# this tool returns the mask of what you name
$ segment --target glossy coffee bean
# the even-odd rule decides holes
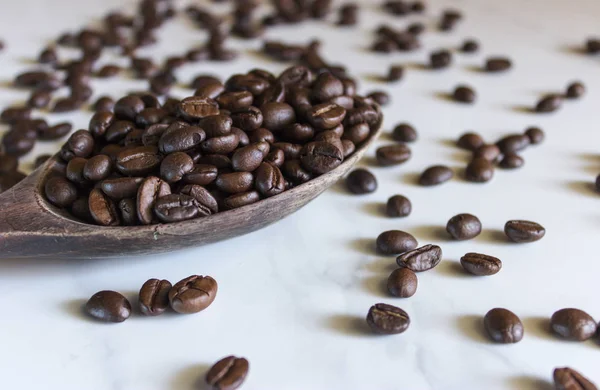
[[[100,181],[108,177],[112,173],[113,163],[110,157],[106,155],[99,154],[99,155],[94,156],[87,160],[83,169],[83,176],[86,180],[93,181]]]
[[[34,91],[30,96],[27,102],[28,107],[40,109],[48,106],[51,99],[51,95],[49,92],[41,90],[42,91]]]
[[[374,175],[370,171],[361,168],[353,171],[347,176],[346,181],[346,185],[349,191],[355,194],[366,194],[375,192],[377,188],[377,181]]]
[[[193,275],[180,281],[173,286],[168,295],[171,307],[177,312],[183,314],[190,314],[199,312],[207,308],[214,300],[216,296],[218,288],[217,283],[212,277],[208,276]]]
[[[114,109],[115,101],[111,98],[106,96],[102,96],[96,100],[93,107],[95,112],[104,111],[108,111],[112,112]]]
[[[202,128],[195,126],[185,126],[177,124],[172,124],[168,129],[163,132],[159,139],[158,148],[161,153],[169,154],[175,152],[184,152],[192,149],[200,145],[206,138],[206,134]]]
[[[246,192],[252,188],[254,184],[254,175],[250,172],[233,172],[231,173],[224,173],[219,175],[215,181],[216,187],[220,190],[227,193],[234,194]]]
[[[239,139],[237,134],[233,132],[229,134],[217,137],[210,138],[204,141],[200,145],[200,151],[205,154],[228,154],[232,152],[237,148],[239,143]]]
[[[529,139],[532,145],[536,145],[542,143],[545,137],[544,131],[537,127],[531,127],[526,129],[525,134]]]
[[[476,41],[472,39],[468,39],[463,42],[463,43],[461,47],[461,51],[465,53],[474,53],[478,51],[480,47],[479,43]]]
[[[139,146],[125,149],[118,153],[115,164],[118,171],[127,176],[140,176],[145,175],[151,172],[161,164],[162,158],[158,150],[155,146]]]
[[[200,217],[204,217],[212,214],[212,211],[199,202],[194,197],[184,194],[170,194],[157,198],[154,204],[154,213],[161,222],[166,223],[171,223],[184,221]]]
[[[77,189],[75,185],[63,177],[55,176],[48,179],[44,187],[46,197],[53,205],[60,207],[69,207],[77,198]]]
[[[180,116],[189,121],[192,121],[219,114],[219,106],[217,102],[210,98],[197,96],[193,97],[189,97],[182,100],[177,107],[177,112]]]
[[[256,191],[249,191],[247,192],[239,193],[228,196],[223,201],[224,208],[227,210],[233,209],[241,207],[258,202],[260,199],[260,194]]]
[[[105,194],[114,199],[131,198],[136,196],[139,187],[144,179],[145,178],[139,177],[123,177],[121,178],[111,178],[103,180],[100,184],[100,188]],[[77,159],[73,159],[69,164],[70,164]]]
[[[135,118],[145,107],[144,101],[138,96],[134,95],[130,95],[122,98],[116,101],[114,108],[114,112],[118,119],[127,120],[133,121]]]
[[[93,151],[94,145],[94,141],[91,134],[87,131],[83,130],[78,130],[70,136],[67,142],[61,147],[60,155],[63,160],[68,161],[74,157],[82,157],[87,158]]]
[[[411,250],[400,255],[397,259],[397,263],[400,267],[409,269],[415,272],[422,272],[433,268],[438,265],[442,258],[442,251],[440,247],[435,245],[424,245],[426,246]]]
[[[430,67],[433,69],[440,69],[448,67],[452,61],[452,55],[449,51],[445,50],[441,50],[430,53]]]
[[[408,315],[404,310],[388,304],[379,303],[371,307],[368,312],[366,321],[370,328],[376,333],[389,335],[402,333],[407,330],[410,324],[410,319]]]
[[[317,78],[312,86],[311,97],[314,101],[323,103],[329,101],[329,100],[338,96],[343,95],[344,91],[344,87],[342,82],[337,78],[330,73],[321,73]]]
[[[452,94],[454,100],[461,103],[471,103],[475,102],[476,98],[476,94],[474,90],[470,87],[462,85],[455,88],[453,95]]]
[[[254,97],[251,92],[247,91],[233,91],[229,92],[226,92],[220,95],[215,99],[219,105],[219,109],[225,109],[233,112],[243,110],[248,108],[252,105]]]
[[[390,217],[405,217],[411,214],[412,209],[412,205],[409,199],[402,195],[394,195],[388,199],[386,206],[386,215]]]
[[[572,82],[567,88],[565,95],[566,98],[573,99],[577,99],[581,97],[585,94],[586,90],[585,86],[580,82]]]
[[[317,174],[324,174],[339,166],[343,160],[343,155],[341,150],[333,144],[326,142],[312,142],[305,145],[300,152],[300,160],[304,168],[305,168],[312,173]],[[286,160],[288,157],[286,154]]]
[[[0,114],[0,122],[10,124],[14,124],[19,121],[26,120],[31,118],[31,109],[27,107],[8,107],[3,110]]]
[[[282,193],[285,189],[285,179],[279,168],[272,164],[268,163],[261,163],[256,172],[255,186],[257,191],[265,197],[270,197]]]
[[[545,228],[536,222],[520,220],[511,220],[505,223],[504,231],[508,238],[514,242],[521,243],[525,243],[537,241],[544,237],[546,232]]]
[[[487,255],[476,253],[466,253],[460,260],[462,267],[468,272],[474,275],[480,276],[484,276],[493,275],[497,273],[501,270],[502,266],[501,260],[495,257]]]
[[[409,147],[404,144],[397,144],[395,145],[390,145],[379,147],[376,151],[376,156],[378,163],[382,166],[387,166],[398,165],[403,163],[409,160],[411,156],[411,151]]]
[[[262,141],[260,142],[254,143],[236,150],[231,158],[232,166],[234,170],[239,171],[251,172],[258,168],[269,152],[271,148],[267,142]]]
[[[88,200],[89,207],[91,215],[96,224],[104,226],[116,226],[120,225],[120,215],[113,200],[107,196],[104,192],[99,189],[93,189],[90,193]]]
[[[475,151],[484,145],[484,141],[482,137],[478,134],[470,132],[465,133],[458,139],[457,144],[458,147],[471,151]]]
[[[477,237],[481,233],[482,227],[480,220],[476,216],[469,214],[463,213],[465,214],[459,214],[451,218],[448,222],[446,226],[446,231],[456,240],[468,240]]]
[[[404,67],[400,65],[393,65],[389,68],[386,80],[390,82],[393,82],[401,80],[404,76]]]
[[[514,169],[522,167],[524,165],[525,161],[522,157],[515,153],[508,153],[503,156],[503,157],[499,164],[500,167],[506,169]]]
[[[96,293],[89,299],[85,305],[85,311],[92,317],[100,321],[118,323],[125,321],[131,315],[131,306],[128,300],[120,293],[113,291],[104,290]]]
[[[264,118],[261,111],[257,108],[251,105],[248,109],[234,113],[231,116],[233,122],[233,126],[237,127],[246,132],[251,132],[261,127],[263,123]]]
[[[597,324],[591,316],[582,310],[572,308],[568,308],[557,311],[553,314],[550,321],[551,330],[556,335],[563,339],[575,341],[585,341],[595,336],[597,329]]]
[[[473,156],[474,159],[478,158],[482,158],[491,162],[497,161],[501,157],[501,152],[498,146],[493,144],[487,144],[481,146],[474,151]]]
[[[2,144],[4,151],[6,154],[20,157],[28,153],[32,150],[35,145],[35,138],[26,136],[28,135],[18,133],[13,130],[5,134],[2,139]]]
[[[549,95],[545,96],[539,100],[535,107],[535,111],[539,113],[548,113],[556,111],[562,106],[562,97],[558,95]]]
[[[494,167],[491,162],[484,158],[474,158],[467,166],[465,173],[465,177],[467,181],[478,183],[482,183],[490,181],[493,177],[494,173]]]
[[[212,165],[206,164],[195,164],[191,170],[183,176],[183,180],[187,183],[192,184],[203,185],[207,185],[213,182],[217,177],[218,171],[217,167]]]
[[[484,318],[484,326],[488,335],[494,342],[506,344],[513,343],[517,343],[522,340],[524,333],[524,327],[519,317],[509,310],[501,308],[494,308],[487,313]]]
[[[503,154],[510,153],[514,153],[522,150],[526,148],[530,145],[530,140],[528,136],[520,134],[514,134],[505,137],[499,140],[496,144],[500,150]]]
[[[67,179],[73,183],[78,184],[84,184],[88,180],[84,176],[84,167],[88,160],[80,157],[75,157],[69,161],[66,167],[65,175]]]
[[[346,109],[334,103],[321,103],[323,104],[316,105],[312,107],[306,112],[306,116],[309,123],[316,128],[321,129],[330,129],[335,127],[342,123],[346,116]]]
[[[448,181],[453,178],[454,174],[452,170],[445,166],[440,165],[436,165],[428,168],[422,173],[419,179],[419,184],[425,186],[432,186],[441,184]]]
[[[344,139],[342,140],[341,140],[344,158],[345,158],[353,154],[356,149],[355,145],[352,141]]]
[[[117,207],[120,217],[121,224],[125,226],[133,226],[138,224],[136,201],[131,198],[121,199],[117,204]]]
[[[512,67],[512,63],[509,58],[501,57],[491,57],[486,60],[485,67],[486,72],[502,72],[507,70]]]
[[[293,181],[294,183],[299,184],[306,182],[312,179],[313,175],[303,167],[299,160],[288,160],[287,157],[282,167],[282,171],[285,177]]]
[[[162,179],[169,183],[173,183],[178,181],[193,170],[194,166],[192,158],[187,154],[183,152],[176,152],[168,155],[162,160],[160,167],[160,175]]]
[[[391,97],[386,92],[382,91],[376,91],[371,93],[367,96],[367,97],[371,98],[381,106],[385,106],[389,104],[391,101]]]
[[[264,104],[261,108],[264,120],[263,121],[262,126],[275,133],[280,131],[296,122],[296,114],[293,107],[286,103],[272,102]]]
[[[133,122],[123,120],[119,120],[112,123],[104,135],[105,140],[111,143],[116,143],[121,141],[125,139],[129,134],[135,130],[135,126]]]
[[[389,293],[393,296],[403,298],[407,298],[413,296],[416,292],[418,285],[418,278],[414,272],[406,268],[400,268],[393,271],[390,275],[387,282],[387,288]]]
[[[385,255],[389,255],[400,254],[409,251],[414,250],[418,244],[416,239],[411,234],[397,230],[391,230],[382,233],[377,237],[376,246],[378,252]]]
[[[172,285],[168,280],[150,279],[144,283],[139,292],[139,307],[142,314],[149,316],[155,316],[164,313],[169,306],[169,300],[168,295]]]
[[[215,363],[206,374],[205,380],[211,389],[220,390],[234,390],[240,388],[249,372],[249,363],[247,359],[233,356],[228,356]]]
[[[232,130],[232,119],[228,116],[220,114],[211,116],[205,118],[200,121],[198,126],[203,129],[206,134],[207,138],[217,137],[229,134]]]
[[[403,123],[396,126],[393,131],[392,136],[393,139],[399,142],[403,142],[408,143],[416,141],[418,137],[416,130],[410,124]]]
[[[598,390],[598,387],[588,379],[578,372],[568,367],[561,368],[556,368],[553,373],[554,386],[556,390]],[[600,41],[599,44],[600,47]]]
[[[342,138],[352,141],[355,144],[360,144],[368,138],[370,134],[370,129],[368,123],[359,123],[352,126],[345,128],[343,134]]]
[[[179,190],[180,194],[187,195],[195,199],[198,205],[201,209],[201,216],[205,216],[217,213],[218,211],[218,206],[217,199],[207,190],[203,187],[199,185],[193,184],[189,184],[184,186]]]
[[[149,176],[140,185],[137,193],[136,202],[137,213],[139,221],[144,225],[148,225],[154,222],[154,216],[153,212],[155,203],[158,198],[171,194],[171,190],[168,184],[157,177]]]
[[[59,139],[65,136],[70,133],[72,129],[72,125],[67,122],[62,122],[52,126],[46,128],[40,129],[39,128],[37,132],[39,140],[54,140]]]

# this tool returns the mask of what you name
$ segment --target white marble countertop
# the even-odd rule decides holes
[[[409,163],[393,168],[372,168],[380,183],[376,194],[351,197],[340,184],[289,218],[256,233],[205,247],[165,255],[105,260],[0,261],[0,370],[3,389],[88,390],[191,390],[213,362],[229,353],[248,357],[252,368],[243,389],[381,389],[549,389],[553,367],[570,365],[600,384],[600,346],[592,341],[577,343],[559,341],[546,332],[546,322],[555,310],[576,306],[599,318],[597,245],[600,226],[600,197],[590,187],[600,170],[598,107],[600,100],[600,59],[582,55],[576,50],[589,35],[599,35],[600,2],[592,0],[431,1],[426,15],[396,20],[365,0],[359,28],[341,29],[320,22],[269,30],[267,37],[299,42],[321,37],[327,59],[347,62],[351,70],[361,78],[362,92],[383,88],[393,96],[393,104],[385,109],[386,130],[403,120],[412,123],[421,134]],[[21,0],[6,2],[0,11],[0,35],[8,46],[0,55],[0,77],[7,82],[58,33],[91,22],[102,12],[115,8],[132,9],[133,0]],[[170,314],[155,318],[133,317],[121,325],[103,325],[81,315],[80,305],[97,290],[114,289],[133,297],[146,278],[157,277],[175,281],[192,274],[207,274],[217,278],[220,288],[215,303],[201,314],[185,316]],[[493,140],[506,133],[521,131],[529,125],[540,125],[548,134],[545,143],[525,151],[526,166],[516,172],[499,171],[488,185],[474,185],[458,178],[438,188],[423,188],[414,184],[415,176],[427,166],[440,162],[461,169],[468,156],[450,143],[469,128]],[[445,259],[435,270],[419,275],[419,290],[411,299],[394,299],[381,288],[394,266],[394,257],[378,257],[371,249],[377,234],[393,228],[412,232],[421,243],[440,243]],[[384,21],[400,26],[411,20],[424,20],[429,27],[447,5],[462,9],[465,19],[452,34],[434,32],[424,35],[424,49],[410,54],[377,55],[368,51],[374,27]],[[516,345],[496,345],[489,342],[480,328],[483,315],[493,307],[506,307],[520,316],[526,327],[524,340]],[[412,318],[410,329],[401,335],[380,338],[366,332],[363,321],[370,306],[380,301],[404,308]],[[559,92],[575,78],[584,81],[589,91],[583,100],[566,103],[558,113],[540,116],[515,109],[534,104],[542,93]],[[159,45],[148,52],[157,58],[179,53],[205,38],[182,20],[161,30]],[[179,74],[183,81],[202,71],[224,76],[260,65],[278,72],[283,66],[249,53],[230,65],[205,63],[184,67]],[[474,55],[456,55],[452,68],[436,73],[419,67],[434,48],[454,48],[471,35],[481,42],[483,51]],[[506,220],[519,218],[539,221],[548,231],[542,242],[526,245],[506,244],[500,232]],[[481,236],[469,242],[449,242],[440,232],[450,217],[463,211],[480,217],[485,229]],[[457,270],[458,258],[472,250],[501,257],[505,266],[499,274],[485,278],[470,277]],[[380,215],[381,204],[396,192],[411,198],[414,213],[406,219],[390,219]],[[487,75],[471,69],[492,54],[509,55],[516,66],[504,75]],[[459,83],[469,83],[480,93],[475,106],[461,106],[437,97],[452,90]],[[114,79],[94,82],[96,93],[116,95],[144,86],[144,82]],[[371,76],[384,74],[391,62],[409,65],[404,81],[394,85],[378,83]],[[26,92],[0,88],[0,106],[28,97]],[[53,121],[68,118],[84,128],[91,114],[83,113],[47,116]],[[58,143],[37,145],[32,155],[57,150]],[[257,50],[261,42],[234,41],[232,46]]]

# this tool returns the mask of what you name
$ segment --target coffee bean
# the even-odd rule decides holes
[[[199,202],[194,197],[184,194],[170,194],[157,198],[154,204],[154,213],[162,223],[168,223],[179,222],[205,216],[211,215],[212,211]]]
[[[204,155],[197,159],[196,163],[200,164],[204,164],[213,165],[219,169],[226,170],[231,169],[232,164],[230,158],[226,156],[222,155],[214,154],[209,155]]]
[[[344,139],[345,140],[341,140],[343,150],[343,154],[344,158],[345,158],[351,155],[355,151],[356,147],[354,143],[352,141]]]
[[[278,194],[285,190],[285,180],[279,168],[269,163],[262,163],[256,171],[256,184],[255,184],[257,191],[267,198]]]
[[[361,168],[353,171],[347,176],[346,181],[346,185],[348,189],[351,193],[358,194],[366,194],[375,192],[377,188],[377,181],[374,175],[370,171]]]
[[[227,92],[220,95],[215,99],[219,105],[220,109],[225,109],[233,112],[242,110],[246,109],[252,105],[254,97],[251,92],[247,91],[234,91],[230,92]]]
[[[121,71],[121,68],[117,65],[111,64],[107,64],[97,71],[96,75],[97,77],[102,78],[109,78],[117,76]]]
[[[370,98],[371,98],[381,106],[385,106],[389,104],[391,102],[391,98],[390,97],[386,92],[382,91],[375,91],[366,96]]]
[[[187,173],[183,176],[183,180],[187,183],[201,185],[208,185],[216,179],[218,172],[217,167],[212,165],[204,164],[198,164],[193,166],[192,170]]]
[[[567,340],[578,341],[584,341],[591,338],[596,334],[597,328],[597,324],[591,316],[582,310],[572,308],[568,308],[557,311],[553,314],[550,321],[551,330],[559,337]]]
[[[140,186],[144,178],[140,177],[124,177],[120,178],[112,178],[103,180],[100,184],[100,187],[105,194],[114,199],[118,199],[135,197]],[[70,164],[77,159],[73,159],[69,164]],[[69,171],[69,168],[67,168],[67,175]]]
[[[282,167],[282,171],[285,177],[291,179],[294,183],[299,184],[304,183],[312,179],[312,175],[309,171],[305,170],[299,160],[288,160],[287,157]]]
[[[346,116],[346,109],[336,104],[330,103],[324,103],[322,104],[316,105],[309,109],[306,114],[307,115],[307,119],[312,126],[321,129],[330,129],[336,127],[343,121]]]
[[[213,365],[207,373],[205,378],[206,382],[212,389],[219,390],[234,390],[241,387],[249,371],[249,363],[247,359],[233,356],[229,356],[220,360]]]
[[[397,141],[402,142],[408,143],[416,141],[418,137],[416,130],[410,125],[405,123],[401,123],[395,127],[392,134],[392,138]]]
[[[411,214],[412,209],[412,205],[409,199],[404,196],[400,195],[394,195],[388,199],[386,206],[386,215],[390,217],[405,217]]]
[[[138,219],[143,225],[148,225],[154,222],[153,213],[154,204],[158,198],[171,194],[171,190],[168,184],[157,177],[149,176],[143,181],[138,190],[136,202]]]
[[[85,310],[89,315],[98,320],[105,322],[119,323],[125,321],[131,315],[131,306],[128,300],[121,294],[117,292],[104,290],[96,293],[89,299],[85,305]]]
[[[138,224],[136,201],[130,198],[126,198],[120,200],[117,205],[117,208],[120,214],[121,224],[125,226],[133,226]]]
[[[239,141],[237,134],[233,132],[229,134],[225,135],[208,139],[204,141],[200,144],[200,152],[208,154],[228,154],[232,152],[238,147]]]
[[[118,153],[115,164],[118,171],[127,176],[139,176],[147,174],[151,172],[161,164],[162,158],[158,150],[155,146],[136,146],[138,147],[128,148]]]
[[[285,161],[285,153],[280,149],[274,149],[273,151],[269,152],[270,153],[266,156],[265,161],[270,163],[279,168],[281,168]]]
[[[15,78],[14,82],[15,86],[25,88],[32,88],[38,90],[54,91],[63,85],[63,82],[56,75],[41,71],[34,71],[30,72],[25,72],[20,74]]]
[[[76,199],[71,206],[70,210],[73,215],[74,216],[82,221],[89,223],[93,223],[94,222],[90,212],[89,208],[88,195],[82,196]]]
[[[506,344],[513,343],[517,343],[522,340],[524,333],[524,327],[519,317],[509,310],[501,308],[494,308],[487,313],[484,318],[484,326],[489,336],[494,342]]]
[[[94,156],[87,160],[83,168],[83,176],[86,180],[95,181],[100,181],[106,178],[110,175],[112,171],[113,165],[112,161],[110,157],[106,155],[99,154]]]
[[[452,59],[452,56],[450,52],[446,50],[441,50],[430,53],[430,67],[433,69],[440,69],[448,67],[451,63]]]
[[[482,146],[484,145],[484,140],[479,134],[475,133],[467,132],[460,136],[457,142],[457,146],[464,149],[469,150],[474,152]]]
[[[315,131],[311,125],[307,124],[295,123],[285,127],[281,133],[281,136],[285,139],[294,142],[299,142],[303,143],[309,141],[314,138]],[[327,131],[320,133],[321,135]]]
[[[84,176],[83,171],[86,164],[88,160],[80,157],[75,157],[69,161],[66,167],[66,178],[70,181],[76,184],[85,184],[87,180]]]
[[[416,239],[408,233],[397,230],[391,230],[382,233],[377,237],[376,243],[377,251],[382,254],[389,255],[400,254],[409,251],[414,250],[418,244]]]
[[[59,207],[69,207],[77,198],[77,187],[63,177],[56,176],[49,178],[45,185],[45,194],[47,199],[53,204]]]
[[[30,97],[27,102],[28,107],[41,109],[47,107],[51,99],[51,95],[49,92],[41,90],[42,91],[33,91]]]
[[[251,132],[261,127],[264,119],[262,112],[257,108],[251,105],[247,110],[234,113],[231,116],[234,126],[246,132]]]
[[[405,332],[410,324],[410,319],[408,315],[404,310],[388,304],[379,303],[370,308],[366,319],[368,324],[373,331],[380,334],[397,334]]]
[[[207,190],[203,187],[199,185],[193,184],[188,184],[181,188],[179,192],[184,195],[190,196],[196,200],[201,208],[204,215],[209,215],[214,214],[218,212],[218,206],[217,199]]]
[[[136,116],[135,121],[136,126],[140,128],[145,129],[164,120],[167,117],[168,113],[167,111],[161,108],[145,108]]]
[[[505,137],[499,140],[496,144],[499,148],[502,153],[505,154],[510,153],[514,153],[520,151],[524,149],[530,145],[530,140],[528,136],[519,134],[514,134]]]
[[[432,166],[426,169],[420,176],[419,183],[424,186],[432,186],[441,184],[448,181],[453,178],[454,174],[452,170],[445,166],[439,165],[435,165],[437,166]]]
[[[411,151],[409,147],[404,144],[398,144],[394,145],[391,145],[379,147],[376,151],[376,156],[378,163],[382,166],[389,166],[401,164],[409,160],[411,156]]]
[[[26,120],[31,118],[31,109],[27,107],[10,107],[3,110],[0,115],[0,119],[1,123],[14,124],[19,121]]]
[[[595,384],[578,372],[568,367],[562,368],[556,368],[553,373],[554,386],[556,390],[598,390]]]
[[[146,107],[143,101],[139,96],[134,95],[130,95],[122,98],[116,101],[114,108],[115,115],[120,119],[133,121],[138,114]]]
[[[2,139],[2,143],[4,150],[6,154],[20,157],[26,154],[32,150],[35,145],[35,138],[26,136],[25,134],[21,134],[15,131],[10,131],[7,133],[5,133]]]
[[[202,128],[195,126],[186,126],[173,123],[167,130],[163,132],[159,140],[158,147],[161,153],[169,154],[168,153],[188,151],[200,145],[206,138],[206,134]]]
[[[501,161],[500,160],[499,166],[505,169],[514,169],[522,167],[524,165],[525,161],[522,157],[515,153],[509,153],[505,154]]]
[[[477,237],[481,233],[482,227],[480,220],[476,216],[469,214],[459,214],[451,218],[448,222],[446,226],[446,231],[456,240],[466,240],[471,239]]]
[[[397,257],[397,263],[400,267],[407,268],[415,272],[420,272],[429,270],[437,266],[442,259],[442,251],[440,247],[435,245],[425,245],[425,246],[406,252]]]
[[[39,140],[55,140],[63,137],[67,135],[72,129],[72,125],[67,122],[57,123],[56,125],[41,129],[38,129],[37,135]]]
[[[99,99],[95,102],[93,107],[95,111],[108,111],[112,112],[114,109],[115,102],[112,98],[105,96],[99,98],[97,98]]]
[[[539,113],[546,113],[553,112],[559,109],[562,105],[562,97],[558,95],[548,95],[540,99],[536,105],[535,111]]]
[[[108,129],[115,121],[115,116],[112,112],[108,111],[99,111],[94,114],[90,120],[88,129],[94,137],[98,138],[103,137]]]
[[[387,282],[387,288],[390,294],[396,297],[405,298],[413,296],[416,292],[418,284],[418,280],[416,274],[412,271],[406,268],[400,268],[393,271],[390,275]]]
[[[296,121],[296,115],[294,109],[286,103],[272,102],[263,105],[261,109],[264,119],[262,125],[267,129],[273,132],[278,132],[291,125]]]
[[[344,126],[353,126],[360,123],[365,123],[371,126],[376,125],[380,119],[380,115],[376,109],[371,105],[363,105],[359,103],[357,107],[353,109],[348,111],[344,122]]]
[[[492,162],[496,162],[500,158],[501,154],[500,148],[496,145],[492,144],[487,144],[481,146],[475,150],[473,154],[473,158],[476,159],[482,158],[488,161]]]
[[[15,156],[7,155],[0,154],[0,173],[8,173],[14,171],[16,171],[18,167],[18,160]]]
[[[539,128],[535,127],[531,127],[527,129],[526,128],[525,134],[529,139],[530,143],[534,145],[536,144],[540,144],[544,140],[545,136],[544,132]]]
[[[193,275],[180,281],[173,286],[168,295],[171,307],[177,312],[183,314],[190,314],[199,312],[207,308],[214,300],[216,296],[218,288],[217,283],[212,277],[208,276]]]
[[[575,82],[570,84],[567,88],[565,96],[566,97],[570,99],[575,99],[579,98],[585,94],[586,90],[584,85],[580,82]]]
[[[220,190],[224,192],[233,194],[240,193],[248,191],[253,187],[254,183],[254,175],[250,172],[234,172],[228,173],[220,174],[217,178],[215,182],[216,187]]]
[[[311,94],[312,100],[319,102],[324,103],[335,97],[342,95],[344,92],[344,87],[341,81],[330,73],[321,73],[317,78],[313,84]]]
[[[119,142],[127,138],[130,133],[136,131],[134,123],[130,121],[118,120],[111,124],[110,126],[106,131],[104,138],[109,142],[114,143]]]
[[[229,210],[237,208],[258,202],[260,199],[260,194],[256,191],[250,191],[246,192],[235,194],[229,196],[223,200],[223,204],[225,209]]]
[[[520,220],[509,220],[505,225],[504,229],[505,233],[509,239],[515,242],[520,243],[524,243],[537,241],[544,237],[546,231],[544,227],[539,224],[535,222]]]
[[[368,138],[370,134],[370,129],[367,123],[359,123],[345,129],[342,138],[347,139],[351,141],[356,144],[360,144]]]
[[[501,270],[502,266],[502,262],[497,258],[492,256],[476,253],[466,253],[460,260],[462,267],[468,272],[474,275],[480,276],[484,276],[493,275],[497,273]]]
[[[494,167],[491,162],[484,158],[474,158],[467,166],[465,172],[465,176],[466,180],[471,182],[482,183],[490,181],[493,177],[494,173]]]
[[[499,57],[491,57],[486,60],[485,67],[486,72],[502,72],[507,70],[512,67],[512,63],[509,58]]]
[[[164,313],[169,306],[169,299],[168,294],[172,286],[168,280],[150,279],[144,283],[139,292],[139,298],[140,312],[145,315],[150,316],[156,316]]]
[[[90,193],[88,201],[91,215],[93,219],[98,225],[107,226],[116,226],[120,225],[120,220],[119,213],[114,202],[99,189],[93,189]]]
[[[305,168],[311,172],[317,174],[323,174],[330,171],[340,165],[343,160],[343,155],[339,148],[327,142],[312,142],[305,145],[300,152],[300,159],[303,166]],[[286,160],[288,157],[286,154]]]
[[[476,99],[476,94],[474,90],[467,86],[461,85],[457,87],[456,88],[453,93],[453,97],[455,101],[463,103],[473,103]]]
[[[262,141],[241,148],[235,151],[231,159],[232,166],[234,170],[239,171],[252,172],[258,168],[269,152],[270,148],[269,143]]]
[[[461,51],[465,53],[474,53],[478,51],[479,51],[479,43],[476,41],[472,39],[468,39],[463,42],[462,48],[461,46]]]
[[[192,171],[194,167],[193,159],[187,154],[183,152],[176,152],[168,155],[162,160],[160,167],[160,175],[162,179],[169,183],[173,183],[181,180],[184,176]]]
[[[591,38],[586,41],[586,50],[588,54],[596,54],[600,53],[600,39],[592,38]]]
[[[196,97],[189,97],[182,100],[177,107],[177,112],[180,116],[189,121],[198,120],[210,116],[219,114],[219,107],[217,102],[210,98],[206,97],[194,96]]]

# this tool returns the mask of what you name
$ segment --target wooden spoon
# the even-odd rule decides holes
[[[310,181],[278,195],[241,208],[218,213],[212,216],[176,223],[145,226],[115,227],[105,227],[78,222],[66,212],[50,204],[43,196],[43,186],[46,178],[59,163],[56,156],[11,189],[0,195],[0,258],[54,257],[71,258],[114,257],[124,255],[136,255],[165,252],[193,246],[198,246],[238,236],[260,229],[281,219],[301,208],[343,177],[360,159],[381,130],[380,125],[365,142],[337,168]]]

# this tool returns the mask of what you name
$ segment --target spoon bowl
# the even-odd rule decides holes
[[[126,255],[138,255],[165,252],[212,243],[252,232],[278,221],[301,208],[343,177],[360,159],[382,130],[379,124],[364,143],[337,168],[283,193],[243,207],[218,213],[210,216],[176,223],[139,226],[106,227],[79,222],[66,212],[50,204],[43,195],[45,180],[60,163],[56,155],[17,185],[0,195],[0,258],[58,257],[63,258],[105,258]]]

